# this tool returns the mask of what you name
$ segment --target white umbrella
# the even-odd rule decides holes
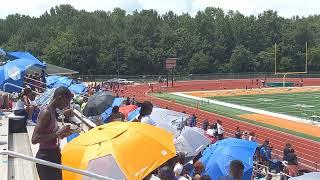
[[[16,80],[22,79],[21,78],[21,71],[18,67],[14,66],[15,67],[10,68],[7,73],[8,73],[8,75],[11,79]]]
[[[201,128],[194,127],[190,127],[186,126],[182,131],[180,136],[178,136],[175,140],[175,145],[177,152],[185,152],[187,157],[194,156],[195,156],[205,149],[210,143],[210,140],[204,135],[200,129]]]
[[[312,173],[307,173],[301,176],[300,176],[289,178],[289,180],[319,180],[320,178],[320,172],[310,172]]]
[[[150,117],[156,124],[156,126],[164,129],[174,134],[176,138],[178,136],[179,136],[183,127],[183,123],[188,117],[189,119],[189,115],[171,110],[159,108],[153,108],[153,110],[150,116]]]

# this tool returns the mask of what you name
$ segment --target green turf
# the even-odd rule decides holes
[[[320,138],[294,131],[263,123],[250,120],[243,118],[241,118],[237,115],[251,113],[246,111],[231,108],[227,108],[224,106],[217,105],[204,102],[202,102],[188,98],[183,97],[166,93],[154,93],[150,95],[160,98],[172,101],[173,99],[177,103],[192,107],[197,107],[198,102],[200,104],[199,108],[202,110],[215,113],[227,117],[240,121],[242,121],[272,129],[280,131],[291,134],[305,138],[320,142]]]
[[[311,120],[312,116],[320,116],[320,92],[306,92],[300,93],[275,94],[256,95],[246,96],[239,96],[217,97],[212,97],[211,99],[219,100],[220,101],[227,102],[240,105],[269,111],[279,113],[293,116],[306,118]],[[313,118],[315,120],[317,118]]]

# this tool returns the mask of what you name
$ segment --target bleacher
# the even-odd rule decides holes
[[[9,118],[20,118],[7,113],[6,115],[1,117],[0,122],[2,124],[0,127],[0,146],[1,150],[7,150],[11,151],[32,157],[36,157],[35,156],[38,150],[38,144],[34,145],[31,142],[32,135],[34,130],[35,126],[27,126],[27,131],[18,133],[9,133]],[[24,160],[19,158],[9,157],[6,155],[1,155],[0,158],[1,158],[0,169],[1,179],[7,179],[24,180],[28,176],[28,180],[37,180],[38,178],[37,172],[36,170],[35,163],[30,161]],[[82,121],[83,122],[81,126],[84,131],[87,131],[96,125],[89,120],[83,116]],[[81,113],[75,110],[76,112],[76,117],[78,121],[81,121]],[[62,148],[68,142],[65,137],[60,143]]]

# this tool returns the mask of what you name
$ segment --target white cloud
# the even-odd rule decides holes
[[[138,10],[145,9],[156,9],[159,13],[164,13],[171,10],[179,14],[187,12],[193,15],[198,11],[210,6],[215,7],[219,7],[225,10],[237,10],[244,14],[248,15],[252,14],[256,15],[266,10],[270,9],[277,10],[280,16],[290,17],[294,15],[307,16],[311,14],[320,14],[320,4],[320,0],[48,0],[50,1],[42,0],[0,0],[0,18],[4,18],[9,14],[17,13],[34,16],[39,16],[47,10],[56,5],[63,4],[70,4],[78,9],[84,9],[88,11],[101,10],[111,10],[117,7],[124,9],[129,12],[138,9]]]

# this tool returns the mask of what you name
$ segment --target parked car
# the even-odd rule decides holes
[[[133,82],[135,81],[131,81],[124,79],[120,79],[114,78],[109,80],[106,82],[111,83],[126,84],[127,85],[135,83]]]

